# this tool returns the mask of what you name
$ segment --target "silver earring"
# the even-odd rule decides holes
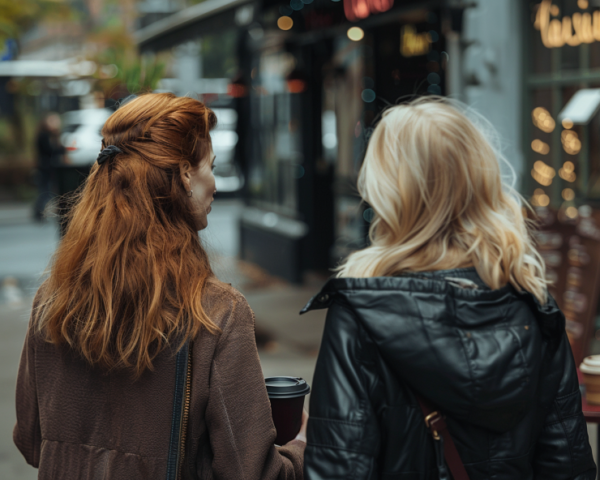
[[[188,193],[187,191],[188,195],[188,197],[192,197],[193,192],[192,191],[191,189]]]

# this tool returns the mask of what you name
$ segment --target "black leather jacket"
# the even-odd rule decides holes
[[[439,407],[446,416],[449,429],[471,480],[560,479],[594,480],[596,470],[581,409],[581,398],[573,357],[564,329],[564,317],[552,299],[543,307],[529,293],[519,293],[509,285],[496,291],[488,289],[473,269],[457,269],[397,277],[331,279],[303,310],[329,308],[313,383],[305,460],[305,480],[338,479],[438,480],[433,440],[424,423],[423,416],[412,392],[416,391]],[[463,288],[469,281],[474,283],[479,288]]]

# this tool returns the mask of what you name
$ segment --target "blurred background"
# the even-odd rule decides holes
[[[14,417],[14,381],[33,294],[61,235],[59,213],[66,195],[80,187],[100,148],[100,130],[107,117],[132,94],[150,91],[197,97],[215,110],[220,124],[211,134],[217,159],[215,174],[219,193],[202,236],[220,278],[243,291],[256,313],[257,339],[265,374],[299,375],[311,381],[324,320],[322,311],[299,317],[297,312],[322,285],[341,258],[366,244],[372,210],[356,197],[356,180],[372,125],[385,106],[414,95],[442,95],[460,100],[487,118],[499,134],[499,144],[516,174],[516,189],[533,204],[540,223],[536,238],[548,267],[554,295],[567,317],[567,330],[578,363],[588,353],[600,353],[600,320],[598,300],[600,271],[600,0],[0,0],[0,381],[0,479],[34,479],[36,471],[26,465],[10,440]]]

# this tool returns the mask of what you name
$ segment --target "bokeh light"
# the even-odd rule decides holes
[[[540,184],[544,186],[549,186],[552,182],[553,179],[556,174],[555,170],[540,160],[539,160],[534,163],[533,168],[531,172],[532,177]]]
[[[574,128],[573,127],[574,125],[572,120],[568,118],[566,118],[562,120],[562,124],[563,128],[568,129]]]
[[[545,193],[543,189],[539,188],[535,189],[534,193],[531,199],[531,204],[535,206],[539,206],[544,207],[548,206],[550,202],[550,200],[549,196]]]
[[[575,193],[573,189],[569,188],[565,188],[562,192],[562,198],[567,201],[570,201],[574,199],[575,197]]]
[[[576,132],[571,130],[564,130],[561,134],[561,141],[564,149],[567,154],[574,155],[578,154],[580,152],[582,144],[581,143]]]
[[[359,41],[363,39],[364,37],[364,31],[359,27],[354,26],[348,29],[347,34],[348,38],[353,41]]]
[[[374,90],[370,89],[364,89],[361,94],[361,97],[364,102],[369,103],[373,102],[376,98],[376,94]]]
[[[441,79],[440,75],[434,72],[430,73],[429,73],[427,77],[428,82],[433,85],[436,85],[440,83]]]
[[[574,171],[575,170],[575,166],[572,161],[568,161],[564,163],[562,168],[561,169],[560,168],[558,173],[560,177],[564,180],[573,183],[576,179],[576,175]]]
[[[569,206],[566,210],[565,212],[566,216],[572,219],[573,219],[577,218],[578,214],[577,208],[573,206]]]
[[[536,152],[537,153],[544,155],[548,154],[550,150],[550,148],[548,144],[538,139],[534,139],[536,140],[533,140],[531,146],[532,150]]]
[[[546,133],[550,133],[554,130],[555,126],[555,122],[551,115],[545,108],[541,107],[536,107],[532,113],[532,120],[534,125],[541,130]]]
[[[293,19],[288,16],[282,16],[277,20],[277,24],[280,29],[285,31],[290,30],[293,26]]]

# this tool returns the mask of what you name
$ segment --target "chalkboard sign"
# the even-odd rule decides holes
[[[587,206],[582,206],[577,209],[577,216],[570,218],[565,215],[564,211],[542,207],[536,208],[538,228],[534,233],[538,248],[546,264],[548,280],[552,282],[548,288],[566,317],[566,329],[577,365],[589,354],[590,344],[596,333],[595,323],[600,285],[600,211]]]

